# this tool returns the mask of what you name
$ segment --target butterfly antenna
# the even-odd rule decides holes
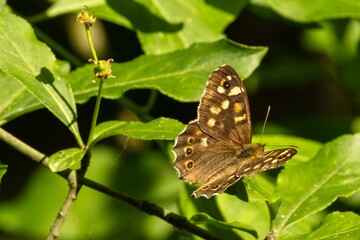
[[[267,111],[265,119],[262,130],[261,134],[260,143],[262,142],[262,138],[264,133],[265,127],[270,113],[271,107],[269,104]]]

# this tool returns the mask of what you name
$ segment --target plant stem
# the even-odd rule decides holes
[[[92,40],[90,32],[90,25],[88,24],[84,24],[87,38],[93,58],[96,61],[94,62],[98,62],[97,54],[96,53]]]
[[[67,197],[62,206],[60,211],[59,211],[55,220],[50,229],[50,231],[48,235],[47,240],[52,240],[59,237],[60,235],[60,230],[64,222],[66,217],[67,217],[72,206],[76,199],[77,195],[78,188],[77,177],[77,172],[73,170],[68,174],[68,175],[67,179],[69,184],[69,191]]]
[[[91,142],[93,139],[93,137],[95,129],[97,122],[98,115],[100,107],[102,92],[103,85],[104,81],[104,79],[100,79],[99,82],[98,94],[97,95],[95,106],[92,120],[91,125],[90,131],[87,143],[87,146],[90,146]]]
[[[93,139],[93,136],[94,132],[97,122],[98,115],[100,107],[102,92],[103,85],[104,81],[104,79],[100,78],[98,92],[95,106],[92,119],[90,131],[87,143],[87,145],[88,147]],[[95,63],[98,63],[98,59],[97,56],[96,51],[93,44],[90,32],[90,27],[92,27],[88,24],[84,24],[87,38],[92,55]]]

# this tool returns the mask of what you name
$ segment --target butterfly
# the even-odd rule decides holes
[[[199,104],[198,111],[198,118],[190,122],[178,136],[173,147],[173,151],[175,154],[174,168],[178,170],[180,174],[180,178],[192,184],[199,183],[203,184],[192,193],[197,198],[201,196],[208,198],[214,195],[224,192],[227,188],[235,183],[244,176],[279,167],[292,158],[298,151],[294,148],[287,148],[265,151],[265,145],[258,143],[251,143],[252,139],[252,134],[251,119],[247,92],[244,84],[234,69],[228,65],[222,65],[211,73],[208,79],[206,87]]]

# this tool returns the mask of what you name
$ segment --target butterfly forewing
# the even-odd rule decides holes
[[[221,139],[232,142],[239,145],[246,144],[251,142],[251,126],[249,104],[245,86],[234,69],[227,65],[224,65],[214,71],[209,77],[206,88],[199,105],[198,114],[198,119],[200,128],[211,136],[217,139]]]
[[[214,195],[224,192],[227,188],[246,175],[255,173],[280,166],[293,157],[297,151],[293,148],[288,148],[269,151],[264,152],[264,144],[251,144],[251,125],[249,104],[245,86],[234,69],[227,65],[224,65],[217,69],[210,75],[203,95],[198,108],[198,119],[190,122],[177,138],[173,148],[176,158],[173,166],[180,172],[180,178],[193,184],[199,182],[203,184],[192,194],[197,198],[203,196],[208,198]]]

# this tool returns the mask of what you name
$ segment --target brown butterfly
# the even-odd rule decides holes
[[[180,173],[180,178],[194,184],[199,182],[203,184],[192,193],[197,198],[201,196],[208,198],[214,195],[224,192],[226,188],[232,185],[244,176],[266,170],[279,167],[292,158],[298,151],[294,148],[287,148],[268,151],[264,151],[264,144],[255,143],[251,143],[252,137],[252,133],[250,113],[248,97],[245,87],[238,75],[233,68],[227,65],[223,65],[215,70],[209,77],[205,91],[201,99],[198,109],[198,119],[191,121],[175,140],[175,144],[173,148],[176,158],[174,166]]]

